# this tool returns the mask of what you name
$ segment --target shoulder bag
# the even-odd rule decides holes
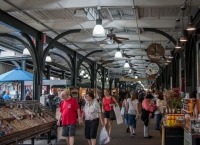
[[[109,119],[112,120],[116,120],[116,118],[114,110],[110,110]],[[112,101],[113,103],[113,98],[111,96],[111,98],[110,105]],[[110,108],[111,108],[111,107],[110,106]]]

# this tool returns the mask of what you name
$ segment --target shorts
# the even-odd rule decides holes
[[[134,115],[128,114],[128,125],[134,128],[135,130],[136,128],[136,118],[135,120],[136,115]]]
[[[89,120],[85,120],[85,138],[88,139],[96,139],[98,129],[99,123],[99,118],[95,118],[97,119]]]
[[[106,111],[102,114],[104,114],[104,118],[108,118],[109,120],[110,116],[109,118],[110,114],[110,111]]]
[[[62,131],[62,136],[66,137],[71,136],[75,136],[76,125],[74,124],[70,124],[72,125],[66,125],[62,126],[63,130]]]

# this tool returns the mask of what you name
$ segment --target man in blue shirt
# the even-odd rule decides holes
[[[9,96],[9,90],[6,90],[6,92],[3,97],[4,100],[8,100],[12,98]]]

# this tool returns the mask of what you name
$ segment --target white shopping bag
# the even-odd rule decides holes
[[[117,124],[119,124],[123,123],[122,115],[121,114],[120,107],[118,106],[114,106],[114,110],[117,122]]]
[[[99,139],[99,143],[100,145],[107,144],[109,141],[110,143],[110,138],[108,134],[108,132],[107,132],[105,127],[104,126],[101,130]]]

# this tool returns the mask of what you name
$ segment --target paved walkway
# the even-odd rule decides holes
[[[151,121],[150,126],[150,135],[154,136],[153,137],[152,139],[147,139],[143,138],[143,123],[140,118],[139,120],[138,118],[137,125],[136,136],[135,136],[132,138],[130,138],[129,134],[125,132],[126,128],[125,124],[117,125],[115,120],[113,130],[110,137],[112,137],[110,143],[106,144],[109,145],[134,145],[132,144],[139,145],[161,145],[161,136],[159,131],[155,130],[154,131],[155,119]],[[84,125],[78,125],[77,128],[75,140],[75,145],[87,145],[87,142],[85,138],[84,137]],[[34,143],[37,145],[45,145],[47,144],[45,140],[41,140]],[[59,140],[57,144],[60,145],[64,145],[66,144],[64,140]],[[99,127],[98,135],[99,137],[99,134],[101,127]],[[52,140],[52,143],[55,144],[55,140]],[[31,141],[27,141],[23,143],[28,143]]]

